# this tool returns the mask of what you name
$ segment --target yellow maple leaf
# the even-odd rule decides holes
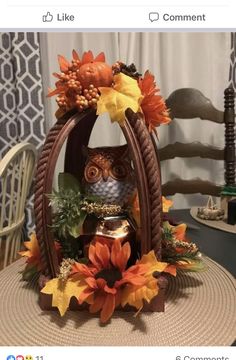
[[[135,307],[136,309],[141,310],[143,306],[145,301],[149,303],[158,293],[159,288],[158,285],[157,279],[154,278],[150,276],[146,284],[140,287],[139,287],[132,285],[127,285],[122,291],[121,300],[121,304],[123,308],[126,304],[128,304]]]
[[[32,233],[29,241],[24,242],[24,246],[25,246],[27,250],[21,251],[20,250],[19,255],[24,256],[22,257],[27,257],[27,263],[29,267],[28,268],[33,265],[34,266],[36,267],[38,271],[40,271],[42,266],[41,261],[40,254],[40,250],[38,242],[35,233]]]
[[[29,241],[24,242],[24,246],[25,246],[27,250],[19,252],[19,254],[22,256],[29,257],[36,256],[34,257],[39,257],[40,253],[38,242],[35,233],[32,233]]]
[[[168,263],[157,261],[154,251],[152,250],[147,254],[142,256],[141,260],[136,263],[146,265],[148,269],[144,276],[146,280],[145,284],[141,286],[128,285],[123,289],[122,293],[121,304],[123,307],[127,304],[135,307],[139,310],[141,310],[145,301],[149,303],[158,293],[159,289],[158,280],[152,276],[154,272],[163,272],[168,267]]]
[[[70,300],[73,296],[79,298],[80,294],[87,288],[87,284],[81,280],[81,275],[78,274],[64,281],[58,278],[55,278],[47,282],[46,286],[40,291],[43,293],[52,295],[52,306],[57,307],[59,311],[61,316],[63,316],[67,310],[70,304]]]
[[[173,201],[168,199],[163,196],[162,197],[162,208],[163,212],[167,213],[168,212],[169,212],[170,207],[174,206],[173,205]]]
[[[167,268],[168,264],[169,263],[163,262],[161,262],[157,260],[155,254],[153,250],[147,254],[142,256],[141,260],[137,263],[141,264],[145,264],[149,266],[147,267],[149,268],[145,275],[145,277],[149,277],[151,275],[155,272],[162,272]]]
[[[135,113],[139,110],[142,99],[141,91],[136,80],[122,73],[120,73],[114,76],[114,87],[100,87],[99,90],[101,95],[97,104],[97,115],[100,115],[108,111],[112,122],[116,121],[122,125],[125,120],[125,112],[127,108],[131,108]]]

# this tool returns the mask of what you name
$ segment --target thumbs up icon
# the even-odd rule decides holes
[[[53,15],[49,12],[47,12],[45,16],[44,14],[42,17],[42,21],[45,22],[51,22],[53,19]]]

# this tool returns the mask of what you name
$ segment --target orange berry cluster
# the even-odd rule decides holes
[[[57,81],[56,86],[60,91],[59,95],[57,96],[56,100],[59,107],[66,111],[76,107],[80,113],[88,108],[96,108],[99,97],[99,93],[98,89],[91,84],[88,89],[84,89],[79,81],[77,76],[79,72],[78,67],[78,63],[77,65],[78,60],[72,60],[72,64],[67,72],[61,72],[58,76],[59,80]]]
[[[82,111],[90,107],[92,108],[96,108],[99,97],[98,89],[94,87],[95,86],[91,84],[90,86],[89,84],[89,89],[84,89],[83,91],[83,95],[77,95],[76,98],[76,106],[79,111]]]

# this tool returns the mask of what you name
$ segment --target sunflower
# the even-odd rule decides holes
[[[102,324],[108,321],[117,307],[129,305],[135,308],[139,311],[143,308],[145,302],[150,303],[153,298],[159,293],[158,279],[154,276],[163,272],[167,272],[175,275],[172,268],[166,263],[157,261],[155,254],[153,250],[144,256],[131,267],[126,267],[131,253],[130,244],[127,242],[122,246],[120,239],[116,239],[112,242],[108,242],[102,237],[96,237],[96,241],[90,243],[88,257],[89,255],[88,264],[78,263],[74,263],[69,277],[63,279],[59,277],[49,280],[41,292],[52,295],[52,304],[59,309],[61,316],[68,310],[71,298],[76,297],[79,304],[85,303],[89,304],[89,312],[94,313],[100,311],[100,317]]]
[[[97,242],[89,247],[89,255],[90,265],[85,265],[80,263],[76,263],[73,268],[73,274],[80,274],[81,280],[88,285],[81,293],[78,299],[80,304],[85,302],[89,304],[89,312],[94,313],[101,311],[100,316],[101,322],[104,323],[108,321],[116,308],[120,305],[123,307],[127,304],[136,307],[139,311],[143,307],[145,299],[149,303],[153,297],[158,294],[158,280],[151,275],[156,271],[161,272],[167,267],[167,264],[158,262],[153,251],[146,255],[133,266],[127,268],[127,263],[131,253],[130,244],[127,242],[122,246],[119,239],[115,239],[110,246],[105,243]]]
[[[134,265],[126,270],[126,266],[131,252],[129,243],[125,243],[122,247],[119,240],[117,238],[112,244],[111,249],[105,244],[103,244],[98,241],[94,245],[90,245],[89,250],[89,259],[91,264],[87,265],[76,263],[73,270],[84,276],[84,280],[88,287],[82,292],[78,300],[81,305],[84,301],[90,304],[89,310],[92,314],[101,310],[100,318],[103,323],[107,321],[112,315],[115,309],[121,302],[121,295],[122,289],[125,284],[130,284],[138,286],[143,286],[146,281],[144,275],[147,270],[147,266],[143,265]]]

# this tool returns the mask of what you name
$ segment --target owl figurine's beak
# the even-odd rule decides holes
[[[104,169],[103,173],[102,177],[103,175],[103,180],[106,182],[108,179],[109,175],[109,171],[106,169]]]

